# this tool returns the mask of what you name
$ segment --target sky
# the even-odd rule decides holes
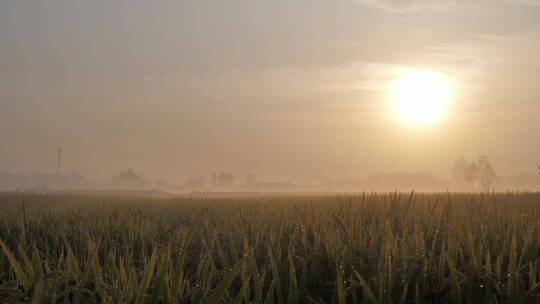
[[[102,179],[128,167],[148,177],[182,181],[191,176],[230,171],[241,176],[252,172],[262,180],[310,182],[360,177],[379,172],[429,172],[443,176],[450,175],[454,160],[461,155],[470,161],[487,154],[498,174],[505,175],[534,170],[540,158],[540,85],[540,0],[214,0],[170,0],[60,1],[0,0],[0,172],[25,173],[56,172],[56,147],[63,147],[65,169]],[[454,96],[442,120],[428,126],[410,126],[397,119],[388,100],[387,86],[401,73],[415,68],[445,74],[455,85]]]

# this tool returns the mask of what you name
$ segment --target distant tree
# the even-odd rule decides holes
[[[478,166],[474,161],[467,166],[466,167],[464,171],[464,176],[463,176],[465,181],[470,187],[470,189],[474,189],[474,184],[475,182],[478,178]]]
[[[489,161],[488,157],[484,155],[478,158],[478,178],[484,190],[489,191],[492,187],[494,178],[496,177],[495,171]]]
[[[246,177],[246,185],[253,185],[257,183],[257,181],[256,177],[252,174],[248,174]]]
[[[155,185],[159,187],[166,188],[171,186],[171,185],[167,180],[161,179],[159,179],[155,181]]]
[[[146,179],[139,175],[132,169],[129,168],[125,170],[120,172],[111,178],[112,184],[116,186],[135,188],[147,186],[150,183]]]
[[[474,189],[475,182],[479,181],[483,189],[487,191],[491,189],[493,185],[493,181],[496,176],[495,172],[487,156],[483,155],[478,158],[477,162],[468,163],[463,157],[459,157],[454,163],[453,176],[455,183],[460,184],[465,183],[470,189]]]

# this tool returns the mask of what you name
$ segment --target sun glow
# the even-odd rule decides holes
[[[404,72],[390,87],[390,98],[392,106],[398,118],[404,122],[414,125],[427,125],[439,122],[443,117],[446,111],[448,105],[452,98],[453,92],[453,86],[450,80],[444,75],[436,72],[421,70]]]

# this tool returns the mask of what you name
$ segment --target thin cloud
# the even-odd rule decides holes
[[[451,9],[456,3],[456,1],[450,0],[433,1],[425,0],[350,0],[370,7],[387,11],[395,13],[408,13],[424,11],[428,10],[445,11]]]
[[[366,6],[394,13],[414,13],[428,11],[446,11],[457,10],[461,6],[468,6],[472,5],[475,6],[492,5],[497,4],[502,5],[529,6],[540,7],[540,1],[536,0],[481,0],[477,1],[457,0],[380,0],[348,0],[362,4]]]

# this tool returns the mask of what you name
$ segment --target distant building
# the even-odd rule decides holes
[[[217,177],[217,181],[216,185],[219,186],[225,187],[232,186],[234,183],[234,175],[230,173],[226,172],[221,172]]]
[[[192,177],[187,180],[185,184],[186,187],[191,188],[198,188],[205,187],[206,183],[205,178],[202,176],[198,176],[196,177]]]

